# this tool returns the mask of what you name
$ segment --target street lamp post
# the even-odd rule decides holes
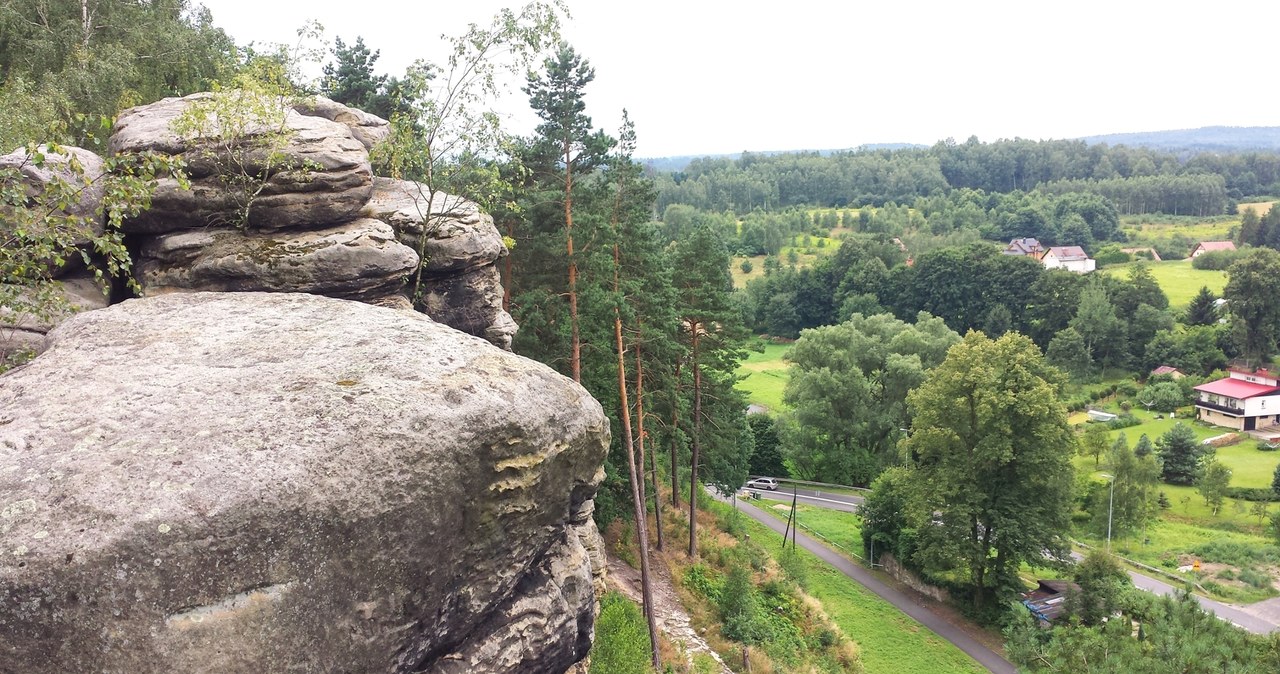
[[[1110,488],[1108,514],[1107,536],[1106,547],[1108,554],[1111,548],[1112,520],[1113,513],[1114,495],[1115,476],[1104,473],[1100,475],[1110,481]]]

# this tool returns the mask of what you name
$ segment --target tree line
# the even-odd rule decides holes
[[[1043,191],[1053,195],[1079,191],[1110,198],[1124,214],[1162,213],[1200,215],[1221,214],[1242,197],[1280,193],[1280,153],[1252,152],[1194,156],[1185,161],[1175,153],[1123,146],[1089,145],[1082,141],[1056,140],[1051,141],[1003,140],[985,144],[972,137],[967,142],[942,141],[929,148],[879,149],[823,153],[805,152],[771,154],[745,153],[737,158],[705,158],[692,161],[681,171],[657,173],[659,214],[672,204],[682,204],[708,211],[729,211],[740,215],[756,210],[780,210],[792,207],[850,207],[912,202],[918,198],[965,189],[1001,194]]]

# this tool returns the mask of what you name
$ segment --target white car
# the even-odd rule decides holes
[[[776,491],[778,488],[778,483],[776,479],[767,477],[763,477],[750,480],[746,483],[745,487],[749,489],[766,489],[772,491]]]

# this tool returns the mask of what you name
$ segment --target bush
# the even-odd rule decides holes
[[[637,605],[616,592],[608,592],[601,602],[601,610],[595,625],[595,640],[590,653],[591,661],[590,674],[645,674],[652,671],[650,660],[650,642],[646,622],[640,609]]]
[[[692,565],[686,569],[682,583],[690,590],[712,602],[718,602],[720,595],[720,582],[714,570],[701,563]]]
[[[1243,250],[1225,251],[1211,251],[1203,253],[1192,260],[1192,265],[1194,269],[1224,271],[1233,263],[1244,256],[1249,251]]]
[[[1257,450],[1266,452],[1275,451],[1280,448],[1280,443],[1276,443],[1274,444],[1265,440],[1259,440],[1256,446]]]
[[[1251,568],[1246,568],[1241,570],[1238,576],[1239,580],[1257,589],[1265,589],[1271,587],[1272,583],[1271,577],[1267,574]]]
[[[1113,430],[1117,430],[1139,425],[1143,422],[1131,414],[1126,412],[1117,416],[1117,418],[1107,422],[1107,426]]]
[[[1225,495],[1229,498],[1253,502],[1269,502],[1280,500],[1272,490],[1267,488],[1228,487]]]

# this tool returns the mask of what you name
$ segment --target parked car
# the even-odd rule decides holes
[[[772,491],[776,491],[778,488],[778,483],[776,479],[767,477],[753,479],[747,482],[745,487],[749,489],[766,489]]]

